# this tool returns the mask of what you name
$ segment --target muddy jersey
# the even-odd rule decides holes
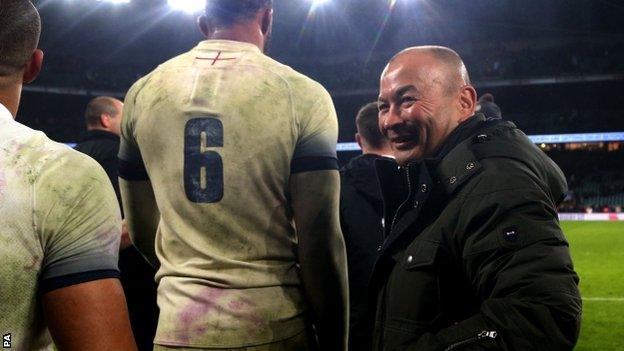
[[[44,323],[39,300],[39,296],[53,290],[89,281],[118,276],[117,261],[121,224],[119,209],[111,184],[103,170],[96,162],[64,145],[53,142],[40,132],[32,130],[14,121],[8,110],[0,104],[0,335],[10,335],[11,350],[50,350],[52,342]]]
[[[155,343],[163,345],[202,347],[242,347],[286,339],[300,333],[306,326],[306,305],[297,264],[297,237],[289,203],[289,182],[291,174],[321,170],[336,170],[337,117],[330,96],[320,84],[265,56],[255,45],[228,41],[204,41],[191,51],[167,62],[135,84],[127,95],[122,131],[120,176],[130,181],[151,180],[161,217],[156,239],[156,252],[162,266],[158,272],[160,319]]]

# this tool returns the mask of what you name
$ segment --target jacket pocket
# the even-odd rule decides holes
[[[414,241],[402,254],[396,255],[395,259],[399,261],[393,270],[390,277],[387,294],[388,308],[387,323],[389,328],[415,332],[421,328],[431,326],[441,313],[440,294],[439,268],[437,264],[440,249],[438,243],[423,241]]]

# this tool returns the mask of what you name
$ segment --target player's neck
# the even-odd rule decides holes
[[[22,84],[14,84],[4,87],[0,85],[0,103],[5,106],[7,110],[11,113],[14,118],[17,114],[21,93]]]
[[[255,26],[243,25],[233,25],[232,27],[224,28],[220,28],[215,31],[208,39],[215,40],[228,40],[249,43],[257,46],[260,50],[264,51],[264,37],[259,27]]]

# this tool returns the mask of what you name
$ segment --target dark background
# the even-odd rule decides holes
[[[314,8],[308,0],[276,0],[274,33],[269,55],[316,79],[329,89],[335,101],[341,123],[340,141],[353,141],[354,115],[360,106],[376,97],[379,76],[387,60],[401,49],[415,45],[431,44],[451,46],[463,56],[479,93],[493,92],[506,117],[513,120],[528,133],[555,133],[624,130],[620,97],[624,89],[624,3],[613,1],[585,0],[536,1],[490,0],[465,1],[435,0],[397,0],[391,10],[392,0],[335,0]],[[134,0],[128,4],[114,4],[92,0],[36,0],[44,24],[41,45],[46,54],[44,71],[31,89],[49,87],[79,89],[83,95],[25,93],[20,119],[26,123],[47,131],[52,138],[64,142],[75,141],[82,128],[82,112],[90,96],[101,91],[123,96],[132,83],[164,61],[188,50],[202,39],[195,25],[196,15],[171,10],[163,0]],[[569,78],[582,81],[600,75],[606,75],[595,82],[548,84],[538,85],[519,81],[537,78]]]
[[[360,106],[376,99],[379,76],[388,59],[404,48],[416,45],[444,45],[455,49],[464,59],[479,94],[493,93],[505,119],[513,121],[528,134],[546,134],[624,131],[624,110],[623,105],[624,81],[624,3],[617,0],[546,0],[542,1],[494,0],[333,0],[316,7],[308,0],[275,0],[275,25],[269,55],[322,83],[332,94],[340,121],[340,142],[353,142],[355,133],[354,118]],[[111,95],[122,98],[131,84],[163,62],[194,47],[202,38],[196,26],[197,15],[172,10],[164,0],[133,0],[128,4],[115,4],[94,0],[35,0],[43,21],[42,49],[46,52],[44,69],[38,80],[26,88],[18,118],[23,123],[47,133],[52,139],[63,142],[76,142],[84,131],[83,110],[92,96]],[[596,210],[620,210],[624,200],[624,143],[546,145],[541,147],[564,169],[572,190],[567,205],[569,210],[580,211],[591,205]],[[339,153],[343,165],[358,152]]]

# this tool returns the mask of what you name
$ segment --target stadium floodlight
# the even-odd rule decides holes
[[[125,4],[130,3],[131,0],[99,0],[97,1],[103,2],[107,2],[115,4]]]
[[[189,13],[195,13],[200,11],[204,9],[205,5],[205,0],[168,0],[168,4],[172,9],[177,10],[183,11]]]
[[[331,0],[311,0],[314,6],[316,6],[321,5],[330,1]]]

